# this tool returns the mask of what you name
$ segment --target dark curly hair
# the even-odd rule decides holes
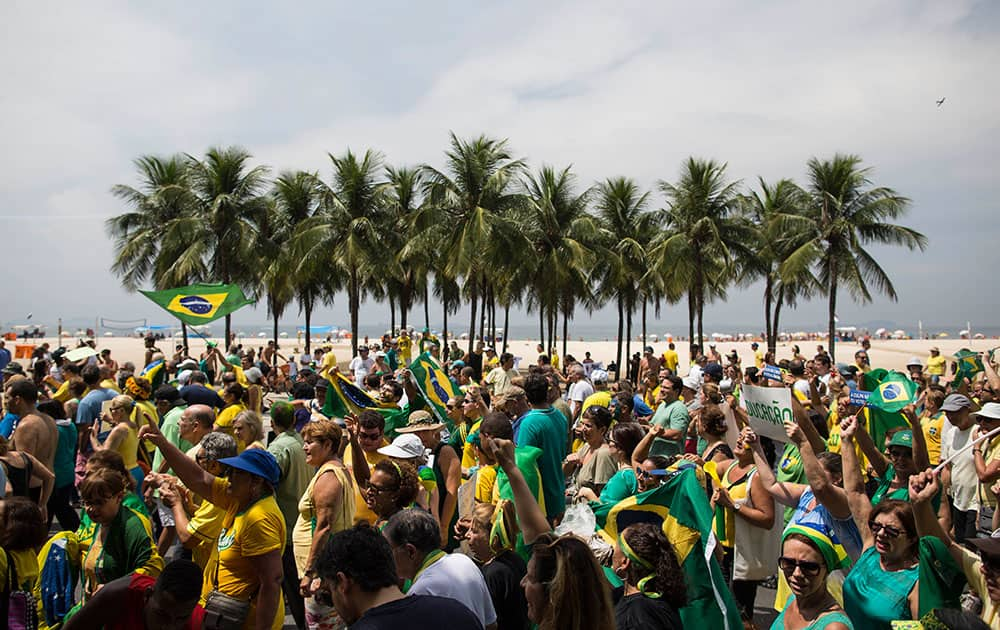
[[[40,509],[33,501],[26,497],[8,497],[2,501],[3,508],[0,514],[0,547],[9,551],[14,551],[40,548],[47,539],[47,530]]]
[[[727,428],[725,414],[717,404],[705,404],[701,412],[700,421],[703,432],[711,436],[720,437],[726,434]]]
[[[636,555],[654,566],[655,578],[650,581],[648,590],[661,593],[663,599],[676,609],[683,607],[687,602],[687,587],[682,569],[681,569],[672,546],[660,527],[649,523],[639,523],[627,527],[621,534]],[[649,574],[649,570],[632,561],[624,577],[625,583],[635,587],[638,582]]]
[[[395,563],[389,543],[381,533],[366,523],[362,523],[353,527],[330,535],[320,551],[313,567],[320,577],[334,582],[338,581],[338,573],[342,573],[358,584],[364,592],[374,592],[397,584],[398,576]]]
[[[397,489],[394,504],[398,510],[403,510],[415,501],[419,491],[419,477],[416,469],[409,463],[390,460],[384,460],[377,463],[373,468],[390,476]]]
[[[623,453],[624,461],[629,462],[636,447],[646,434],[642,426],[634,422],[618,422],[612,429],[610,434],[611,440],[613,440],[617,449]]]
[[[606,430],[611,426],[613,418],[608,408],[600,405],[592,405],[584,412],[583,416],[592,421],[595,427],[600,430]]]

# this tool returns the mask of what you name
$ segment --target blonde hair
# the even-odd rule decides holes
[[[135,401],[131,396],[122,394],[113,398],[110,405],[114,408],[121,408],[130,413],[135,408]]]
[[[253,435],[250,442],[263,439],[263,422],[261,416],[253,410],[246,410],[239,413],[234,420],[234,425],[237,423],[243,423],[246,427],[250,428]]]

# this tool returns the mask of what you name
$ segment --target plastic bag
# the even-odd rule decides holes
[[[568,533],[572,533],[586,540],[590,538],[594,533],[596,528],[596,518],[593,511],[587,502],[580,502],[569,506],[566,511],[562,520],[559,525],[555,530],[555,535],[562,535]]]

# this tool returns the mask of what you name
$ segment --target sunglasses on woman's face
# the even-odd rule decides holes
[[[868,524],[869,529],[873,535],[877,535],[881,532],[886,538],[894,539],[897,538],[903,534],[903,532],[894,527],[877,522],[878,521],[871,520]]]
[[[636,467],[636,477],[646,480],[665,476],[668,472],[664,469],[655,469],[651,471],[647,471],[640,467]]]
[[[822,567],[818,562],[804,561],[782,556],[778,560],[778,567],[787,575],[793,574],[796,568],[799,568],[803,575],[811,577],[818,575]]]

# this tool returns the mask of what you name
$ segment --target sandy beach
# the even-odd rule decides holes
[[[872,366],[903,370],[910,357],[916,357],[925,362],[931,347],[937,346],[946,357],[963,348],[984,351],[1000,346],[1000,339],[978,339],[970,340],[945,338],[933,340],[872,340],[870,354]],[[112,357],[120,363],[130,361],[138,365],[144,360],[144,340],[134,337],[100,337],[97,344],[99,350],[106,348],[111,349]],[[585,352],[590,352],[593,359],[606,365],[615,359],[616,341],[571,341],[567,345],[567,353],[582,361]],[[537,340],[510,340],[508,350],[521,359],[519,364],[522,369],[537,360]],[[797,344],[804,356],[813,356],[821,340],[792,342],[779,342],[777,350],[777,359],[791,358],[792,346]],[[717,349],[723,356],[735,349],[741,358],[744,366],[752,364],[753,352],[748,341],[718,342]],[[837,343],[836,351],[839,362],[853,362],[853,354],[861,345],[851,342]],[[345,368],[351,357],[350,340],[335,343],[333,347],[340,365]],[[293,339],[280,339],[280,352],[285,356],[296,351],[301,352],[304,346]],[[205,349],[205,342],[197,337],[190,337],[189,344],[191,355],[196,357]],[[689,364],[688,343],[679,341],[675,343],[683,367]],[[239,339],[244,347],[258,349],[266,345],[267,339],[249,338]],[[166,353],[171,353],[175,344],[181,341],[168,338],[158,341],[158,347]],[[29,340],[27,345],[35,346],[47,341],[53,349],[60,345],[54,337]],[[650,344],[659,355],[668,347],[666,342],[658,341]],[[70,349],[77,346],[78,339],[64,337],[61,344]],[[635,339],[631,343],[631,353],[641,352],[643,343]],[[13,353],[16,346],[25,345],[20,338],[17,342],[8,341],[7,346]],[[467,341],[457,340],[461,348],[466,348]],[[324,343],[323,339],[317,339],[313,344]],[[15,359],[26,365],[26,359]],[[562,341],[557,346],[561,353]]]

